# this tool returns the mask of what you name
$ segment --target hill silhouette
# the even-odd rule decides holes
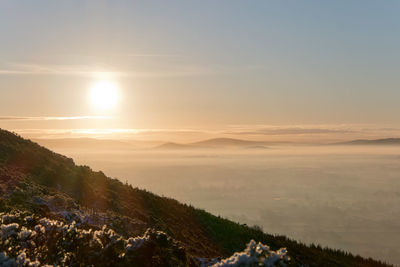
[[[172,142],[168,142],[155,147],[155,149],[166,150],[176,150],[189,149],[194,148],[193,146],[189,145],[176,143]]]
[[[91,170],[89,166],[77,166],[72,159],[53,152],[29,140],[24,139],[8,131],[0,130],[0,211],[19,215],[3,215],[1,232],[8,237],[8,231],[15,234],[17,228],[25,224],[22,236],[30,231],[26,222],[33,218],[44,225],[47,219],[43,219],[43,224],[40,218],[49,218],[56,221],[50,225],[64,225],[56,237],[60,237],[63,229],[75,228],[75,223],[79,223],[78,230],[82,235],[86,233],[84,229],[104,229],[97,234],[105,236],[101,244],[111,244],[102,248],[92,247],[96,252],[88,251],[86,256],[75,251],[75,260],[79,257],[92,259],[98,249],[113,261],[123,260],[115,256],[119,249],[118,244],[130,245],[129,237],[138,236],[143,239],[150,239],[149,248],[133,256],[140,263],[152,263],[167,266],[179,265],[181,266],[200,265],[200,259],[214,259],[220,257],[227,257],[238,251],[245,249],[247,244],[251,239],[269,245],[271,249],[277,250],[283,247],[287,248],[291,266],[305,265],[312,266],[387,266],[381,262],[352,255],[348,253],[315,245],[308,246],[283,236],[266,234],[258,228],[236,223],[166,197],[161,197],[108,177],[104,173]],[[44,253],[43,259],[47,261],[56,261],[51,255],[74,249],[70,245],[62,243],[59,247],[55,247],[52,253]],[[236,143],[243,144],[243,141],[219,139],[206,142],[206,144]],[[14,224],[5,224],[6,218],[16,218]],[[86,244],[84,240],[74,239],[71,244]],[[0,238],[0,250],[7,247]],[[118,236],[113,239],[115,235],[105,228],[113,229]],[[0,259],[7,259],[7,254],[1,254]],[[162,231],[160,239],[156,231]],[[21,214],[31,214],[22,218]],[[50,234],[49,238],[56,238]],[[14,235],[20,238],[20,234]],[[67,230],[66,235],[70,238]]]
[[[386,138],[384,139],[376,139],[368,140],[364,139],[354,140],[346,142],[337,143],[335,144],[346,145],[400,145],[400,138]]]
[[[270,143],[266,142],[260,141],[253,141],[237,139],[229,138],[212,138],[214,139],[209,139],[201,141],[184,144],[168,142],[154,148],[159,149],[169,149],[173,150],[188,149],[214,149],[235,148],[250,148],[263,149],[267,149],[266,145]]]
[[[207,146],[226,147],[243,147],[247,146],[264,145],[266,144],[266,142],[258,141],[251,141],[238,139],[226,138],[213,138],[215,139],[211,139],[203,141],[192,143],[191,144],[191,145],[196,146]]]

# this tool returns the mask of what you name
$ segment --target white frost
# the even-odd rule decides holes
[[[286,266],[286,262],[289,261],[289,257],[287,255],[287,250],[284,248],[282,248],[277,251],[273,251],[267,246],[260,243],[256,244],[256,243],[253,239],[247,246],[247,248],[242,252],[237,252],[229,258],[223,260],[211,266],[216,267],[223,267],[254,266],[263,266],[267,267],[280,266]]]

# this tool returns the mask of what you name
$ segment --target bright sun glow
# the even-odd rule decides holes
[[[92,104],[96,109],[107,110],[113,109],[116,105],[118,101],[119,97],[118,87],[115,83],[108,81],[99,81],[94,84],[91,88],[90,93],[90,99]]]

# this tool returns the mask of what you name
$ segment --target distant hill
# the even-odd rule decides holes
[[[156,149],[172,149],[170,150],[179,149],[207,149],[230,148],[237,148],[260,149],[267,149],[268,142],[258,141],[253,141],[237,139],[227,138],[213,138],[215,139],[210,139],[202,141],[185,144],[171,143],[166,143],[156,147]]]
[[[365,140],[359,139],[361,140],[355,140],[346,142],[336,143],[338,145],[400,145],[400,138],[387,138],[385,139],[381,139]]]
[[[265,244],[275,251],[286,246],[291,266],[387,266],[381,262],[352,255],[348,253],[313,245],[308,246],[283,236],[271,235],[263,232],[258,228],[240,224],[215,216],[205,211],[180,203],[176,200],[159,196],[107,177],[101,172],[95,172],[87,166],[77,166],[72,159],[53,152],[29,140],[24,139],[8,131],[0,130],[0,214],[1,218],[0,237],[0,265],[15,266],[12,261],[17,258],[19,266],[28,266],[30,262],[27,257],[34,257],[42,263],[75,266],[85,265],[106,266],[199,266],[208,262],[218,262],[217,257],[227,257],[246,248],[246,244],[251,240]]]
[[[238,139],[226,138],[213,138],[215,139],[211,139],[203,141],[192,143],[190,144],[194,146],[207,147],[242,147],[251,146],[262,145],[266,144],[266,142],[252,141]]]
[[[170,142],[160,145],[155,147],[155,149],[166,150],[176,150],[189,149],[194,147],[189,145],[176,143]]]

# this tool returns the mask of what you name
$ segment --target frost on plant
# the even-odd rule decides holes
[[[83,229],[74,222],[70,224],[56,220],[34,216],[26,216],[15,212],[15,214],[0,214],[0,222],[7,222],[0,225],[0,267],[7,266],[42,266],[47,264],[57,266],[149,266],[161,264],[168,266],[189,266],[190,259],[185,250],[175,241],[162,232],[149,229],[141,236],[134,238],[125,238],[106,226],[100,229]],[[152,263],[153,259],[157,262]]]
[[[235,253],[232,257],[219,261],[215,260],[209,263],[205,260],[195,258],[189,255],[182,245],[163,232],[149,229],[141,236],[125,238],[106,226],[97,229],[85,228],[75,222],[69,223],[51,219],[25,215],[20,213],[0,214],[0,263],[0,267],[7,266],[41,266],[45,265],[62,266],[190,266],[198,265],[209,266],[282,266],[289,260],[285,248],[274,252],[267,246],[251,241],[243,252]]]
[[[260,243],[256,244],[256,243],[253,239],[247,246],[243,252],[237,252],[232,256],[217,263],[212,266],[215,267],[227,267],[233,266],[237,267],[252,266],[264,266],[268,267],[277,266],[285,266],[289,259],[286,248],[282,248],[277,251],[269,250],[271,249],[267,246]]]

